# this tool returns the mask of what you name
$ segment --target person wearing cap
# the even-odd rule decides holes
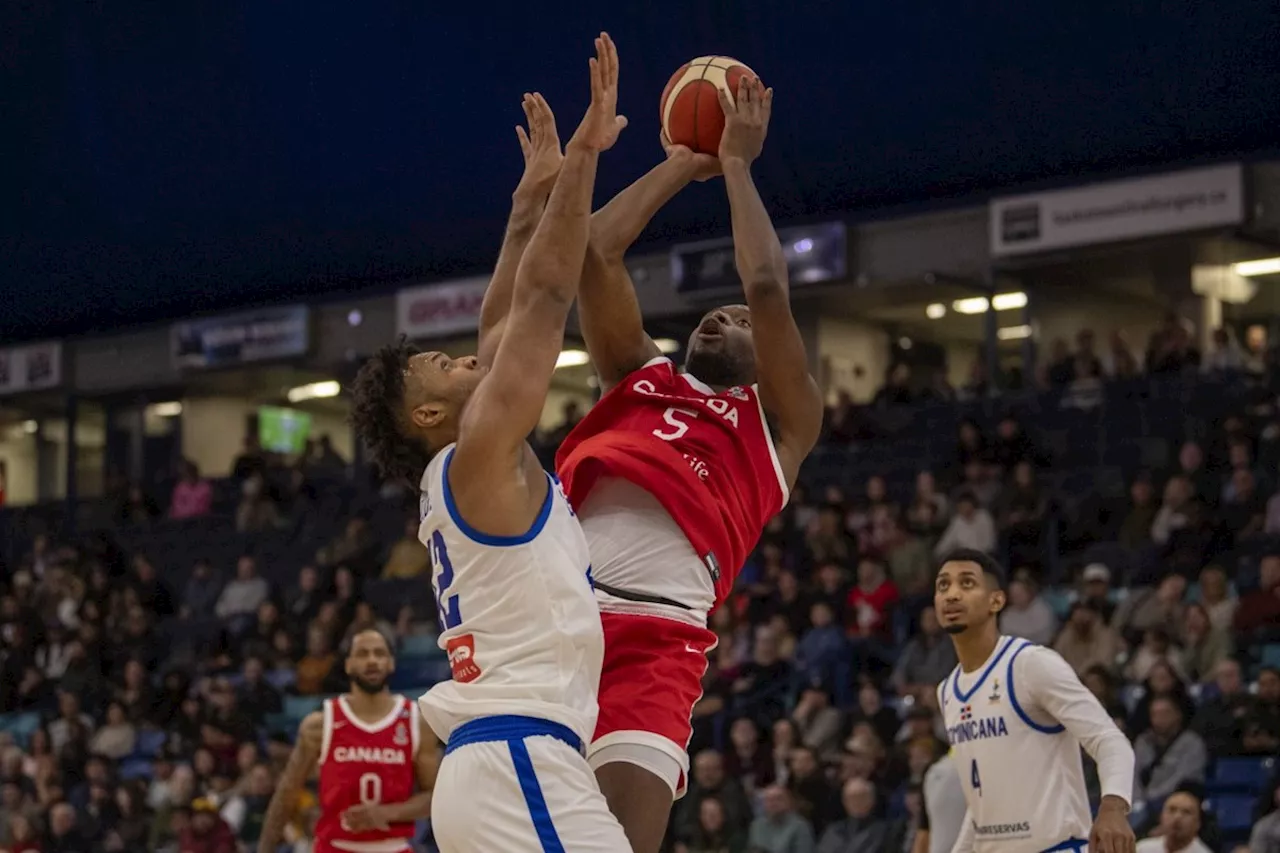
[[[1078,600],[1089,603],[1097,609],[1105,622],[1109,623],[1113,617],[1116,609],[1110,598],[1112,574],[1108,566],[1099,562],[1094,562],[1086,566],[1080,575],[1080,588]]]
[[[202,797],[194,799],[191,803],[190,808],[192,814],[190,823],[179,836],[179,846],[183,853],[236,853],[236,841],[231,829],[219,814],[218,805],[211,799]]]

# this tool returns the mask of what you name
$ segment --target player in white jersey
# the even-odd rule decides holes
[[[935,582],[935,607],[941,626],[951,635],[960,665],[938,686],[939,702],[967,803],[967,815],[954,849],[958,853],[1055,853],[1059,852],[1132,853],[1136,841],[1127,819],[1133,788],[1134,754],[1129,743],[1094,696],[1056,652],[1021,639],[999,635],[997,619],[1005,604],[1005,573],[997,562],[983,552],[965,550],[952,553],[942,563]],[[1091,819],[1081,756],[1081,746],[1097,761],[1103,797],[1096,820]]]
[[[596,722],[604,634],[591,586],[587,542],[557,483],[545,473],[525,439],[537,425],[561,347],[568,310],[574,300],[587,243],[597,155],[612,145],[626,120],[616,115],[617,55],[609,36],[601,34],[591,63],[592,105],[562,155],[549,109],[539,95],[524,97],[530,132],[520,132],[527,170],[513,199],[512,219],[482,308],[479,355],[455,360],[442,353],[418,353],[404,343],[383,349],[362,368],[354,387],[353,419],[385,474],[421,485],[422,505],[420,536],[432,552],[434,586],[453,680],[436,686],[418,701],[422,716],[446,746],[431,804],[435,839],[443,853],[578,851],[613,853],[629,850],[623,830],[610,812],[582,752]]]

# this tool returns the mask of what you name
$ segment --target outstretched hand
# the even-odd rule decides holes
[[[603,33],[595,40],[596,56],[589,61],[591,84],[591,102],[582,121],[569,143],[596,152],[607,150],[615,143],[620,132],[628,124],[625,116],[617,115],[618,59],[616,47],[607,33]]]
[[[516,131],[526,166],[516,192],[524,190],[544,195],[549,194],[559,173],[563,158],[554,115],[543,96],[537,92],[524,95],[522,104],[529,130],[517,125]]]
[[[739,82],[736,100],[722,89],[717,88],[718,97],[725,116],[725,128],[720,142],[719,157],[722,163],[733,158],[750,164],[760,155],[767,132],[771,111],[773,90],[765,88],[760,79],[744,77]]]
[[[664,129],[660,133],[660,140],[669,160],[675,161],[687,166],[690,171],[691,179],[697,181],[705,181],[722,174],[722,169],[719,159],[713,155],[697,153],[686,146],[672,143],[667,136]]]

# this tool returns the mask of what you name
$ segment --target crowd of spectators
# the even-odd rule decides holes
[[[1200,837],[1218,850],[1239,842],[1255,853],[1280,850],[1277,776],[1248,796],[1252,843],[1213,798],[1214,764],[1233,757],[1266,760],[1280,746],[1280,553],[1280,422],[1273,408],[1226,413],[1210,431],[1182,443],[1164,468],[1135,471],[1123,498],[1070,503],[1057,492],[1054,455],[1014,410],[961,422],[952,453],[902,488],[888,472],[838,484],[816,480],[797,487],[787,509],[771,521],[731,600],[712,615],[718,637],[695,713],[690,788],[673,812],[668,843],[676,853],[865,853],[909,850],[920,823],[924,774],[946,754],[933,688],[957,663],[932,613],[932,574],[938,556],[960,546],[998,553],[1013,570],[1002,630],[1052,646],[1071,664],[1136,745],[1135,819],[1142,835]],[[234,499],[220,507],[213,484],[184,462],[165,502],[126,484],[115,494],[114,525],[145,544],[125,552],[112,531],[66,540],[38,535],[0,577],[0,852],[252,851],[291,735],[275,724],[292,699],[343,690],[337,643],[351,627],[378,624],[407,648],[431,641],[434,615],[409,605],[378,609],[364,594],[372,583],[423,578],[430,560],[417,538],[414,496],[368,487],[326,443],[318,443],[288,467],[250,442],[233,468]],[[346,481],[343,523],[329,530],[297,571],[281,577],[253,547],[228,559],[158,566],[146,533],[222,520],[245,541],[302,530],[322,502],[323,482]],[[303,803],[289,837],[294,853],[308,853],[314,801]],[[1092,371],[1083,338],[1080,350],[1049,365],[1047,377]],[[1172,331],[1146,358],[1149,367],[1190,354]],[[829,419],[829,446],[841,446],[848,413],[836,407]],[[393,533],[371,522],[375,507],[395,507]],[[1104,543],[1116,559],[1090,558]]]

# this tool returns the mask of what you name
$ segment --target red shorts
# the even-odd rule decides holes
[[[599,688],[599,717],[588,755],[614,743],[634,744],[656,748],[678,761],[683,771],[675,796],[683,796],[689,766],[687,747],[692,734],[691,717],[693,708],[702,696],[702,680],[708,666],[707,653],[716,646],[717,635],[706,628],[662,616],[601,612],[605,642],[604,658]]]

